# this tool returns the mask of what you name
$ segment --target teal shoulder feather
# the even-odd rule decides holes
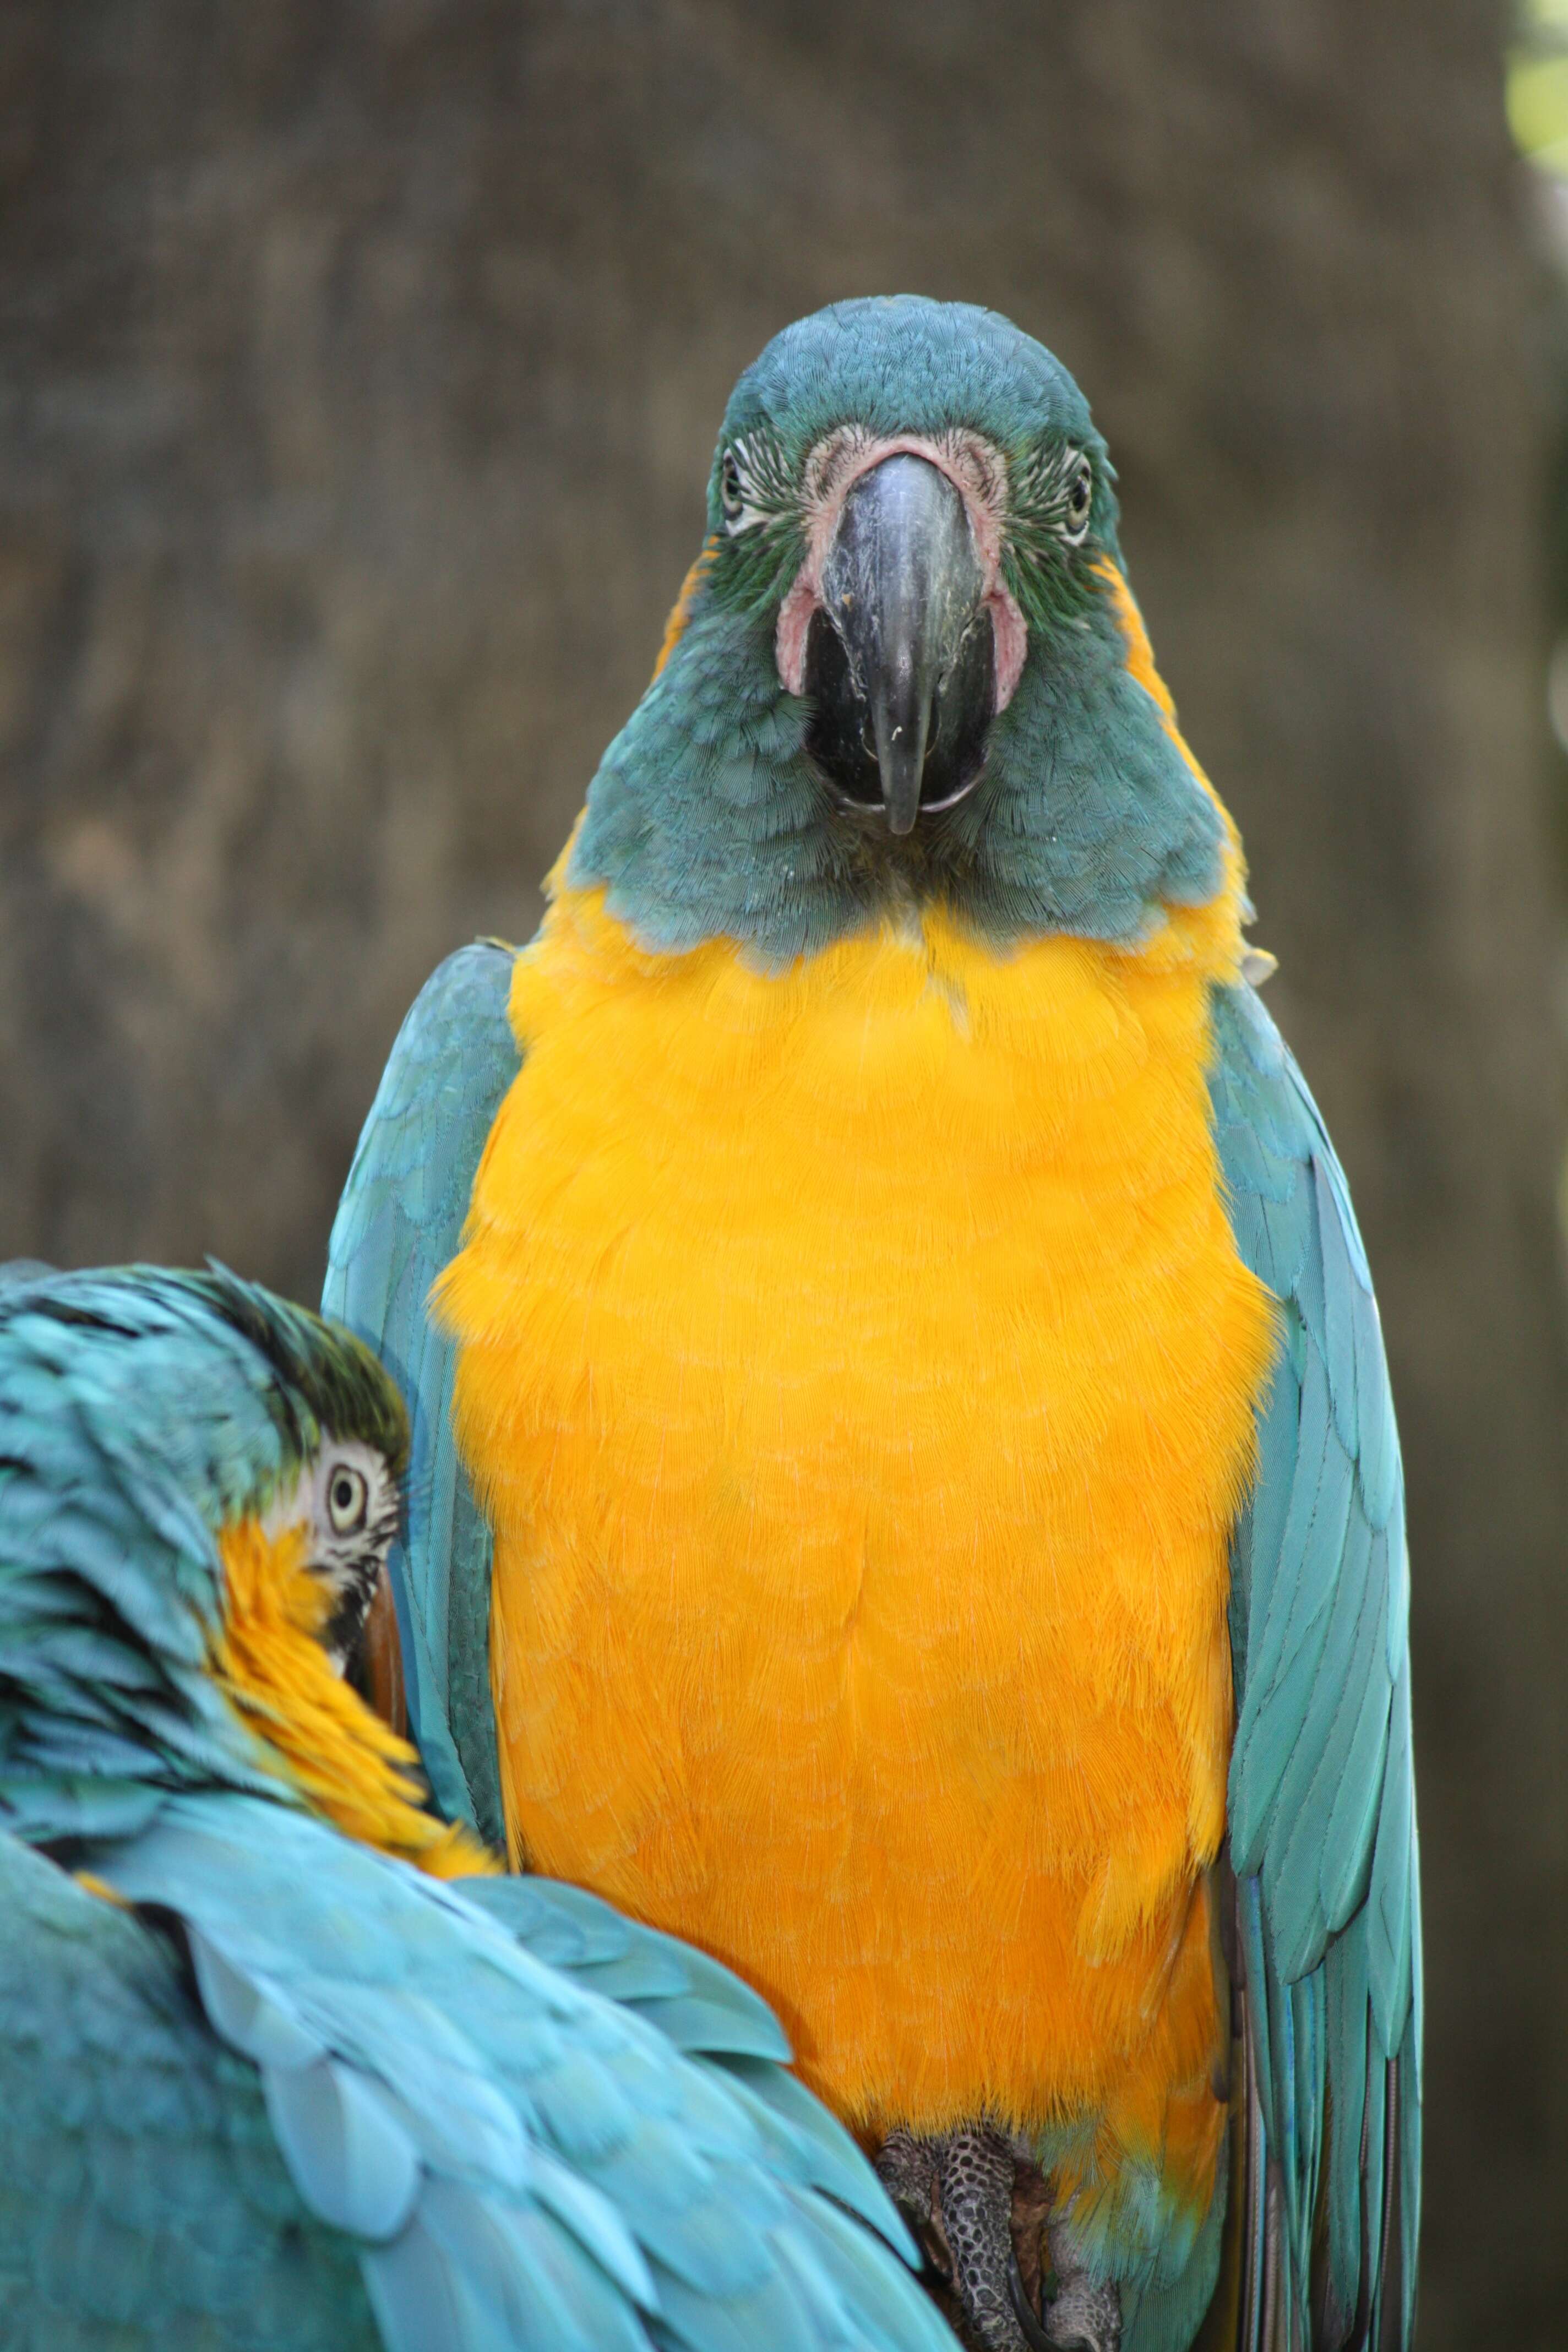
[[[160,2352],[173,2344],[231,2347],[233,2352],[374,2352],[379,2342],[353,2240],[315,2215],[292,2181],[274,2137],[256,2068],[216,2039],[185,1986],[168,1939],[10,1836],[0,1835],[0,2111],[5,2117],[5,2163],[0,2169],[0,2341],[16,2352]]]
[[[1242,2352],[1284,2345],[1406,2347],[1412,2330],[1419,2212],[1421,2018],[1420,1931],[1411,1742],[1407,1556],[1398,1445],[1376,1305],[1343,1176],[1301,1075],[1251,989],[1220,990],[1214,1007],[1213,1118],[1231,1220],[1242,1257],[1279,1300],[1282,1334],[1271,1386],[1259,1413],[1258,1481],[1233,1541],[1230,1610],[1237,1714],[1228,1789],[1229,1855],[1236,1884],[1235,1961],[1245,2032],[1247,2153]]]
[[[403,1024],[365,1123],[331,1234],[322,1309],[367,1341],[400,1381],[411,1412],[412,1444],[405,1538],[391,1559],[412,1723],[436,1800],[449,1818],[467,1820],[493,1845],[504,1843],[493,1715],[488,1684],[491,1539],[453,1444],[450,1420],[456,1351],[428,1314],[429,1287],[458,1250],[475,1172],[497,1110],[521,1064],[507,1010],[514,951],[492,942],[478,942],[448,957],[427,983]]]
[[[787,2069],[792,2053],[768,2004],[728,1969],[696,1948],[626,1917],[584,1889],[527,1874],[464,1882],[463,1890],[539,1958],[571,1974],[575,1981],[632,2010],[697,2063],[720,2069],[731,2092],[745,2102],[778,2158],[800,2169],[800,2177],[868,2222],[912,2262],[919,2258],[895,2208],[848,2133]]]

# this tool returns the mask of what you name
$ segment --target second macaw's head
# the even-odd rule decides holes
[[[1205,903],[1221,887],[1224,820],[1128,657],[1139,624],[1121,572],[1110,460],[1078,386],[1045,348],[994,313],[901,296],[839,304],[783,331],[742,378],[727,407],[709,488],[708,538],[680,600],[658,675],[596,774],[567,873],[573,885],[606,887],[610,909],[649,948],[670,950],[728,935],[770,963],[807,952],[897,907],[935,900],[997,941],[1053,930],[1131,942],[1170,905]]]
[[[0,1484],[0,1814],[6,1827],[53,1851],[119,1835],[176,1791],[226,1790],[300,1803],[347,1834],[446,1875],[489,1866],[478,1844],[429,1811],[418,1758],[347,1680],[383,1595],[408,1453],[408,1416],[391,1376],[353,1334],[216,1267],[198,1275],[137,1266],[70,1274],[12,1274],[0,1286],[0,1421],[7,1458]]]

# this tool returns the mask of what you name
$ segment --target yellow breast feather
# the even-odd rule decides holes
[[[479,1167],[464,1248],[438,1286],[439,1311],[458,1337],[458,1438],[496,1531],[492,1670],[512,1851],[706,1947],[746,1975],[785,2015],[806,2077],[856,2125],[934,2130],[981,2111],[1031,2124],[1115,2108],[1130,2142],[1172,2132],[1174,2098],[1192,2095],[1208,2169],[1223,2118],[1211,2086],[1218,2029],[1203,1881],[1222,1840],[1231,1706],[1226,1615],[1227,1534],[1251,1474],[1253,1411],[1273,1345],[1268,1299],[1237,1257],[1222,1203],[1205,1090],[1208,989],[1241,955],[1233,884],[1211,907],[1174,912],[1139,950],[1050,937],[999,957],[940,915],[844,941],[781,974],[762,974],[722,941],[675,957],[643,952],[590,895],[560,888],[538,941],[518,959],[510,1013],[524,1059]]]

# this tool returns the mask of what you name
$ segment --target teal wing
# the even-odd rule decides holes
[[[454,1447],[450,1420],[456,1350],[429,1318],[430,1286],[458,1250],[475,1172],[499,1107],[521,1064],[507,1013],[513,950],[479,941],[447,958],[423,990],[399,1033],[361,1138],[331,1237],[322,1310],[365,1339],[398,1380],[410,1408],[412,1437],[405,1538],[391,1560],[411,1721],[436,1800],[448,1818],[468,1820],[494,1846],[504,1843],[493,1716],[488,1683],[491,1539]]]
[[[5,2117],[5,2162],[0,2169],[0,2340],[13,2352],[162,2352],[175,2345],[237,2352],[373,2352],[379,2342],[352,2239],[315,2217],[293,2184],[274,2138],[256,2068],[216,2041],[184,1984],[167,1940],[13,1838],[0,1835],[0,2112]]]
[[[1377,1307],[1342,1174],[1303,1079],[1252,990],[1216,993],[1211,1103],[1230,1213],[1241,1256],[1280,1302],[1280,1354],[1259,1420],[1258,1483],[1233,1541],[1231,1627],[1237,1711],[1228,1794],[1230,1862],[1236,1883],[1235,1953],[1246,2061],[1241,2352],[1408,2345],[1413,2323],[1420,2175],[1421,1965],[1407,1624],[1408,1588],[1402,1474]]]
[[[175,1797],[144,1834],[86,1857],[123,1898],[177,1927],[207,2020],[225,2046],[252,2064],[289,2179],[311,2217],[352,2239],[386,2352],[937,2352],[951,2340],[901,2259],[902,2235],[860,2158],[795,2107],[797,2088],[769,2097],[785,2047],[769,2011],[721,1970],[567,1889],[444,1886],[343,1840],[309,1818],[251,1798]]]
[[[629,1919],[584,1889],[531,1875],[464,1881],[462,1890],[540,1960],[571,1974],[575,1982],[632,2011],[700,2065],[719,2071],[730,2093],[742,2101],[776,2156],[795,2173],[868,2222],[913,2263],[920,2258],[896,2210],[851,2136],[790,2072],[788,2043],[766,2003],[730,1970],[689,1945]]]

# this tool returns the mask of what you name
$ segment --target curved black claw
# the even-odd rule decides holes
[[[1057,2352],[1051,2339],[1047,2334],[1029,2297],[1015,2254],[1009,2264],[1008,2287],[1015,2315],[1020,2331],[1030,2352]]]

